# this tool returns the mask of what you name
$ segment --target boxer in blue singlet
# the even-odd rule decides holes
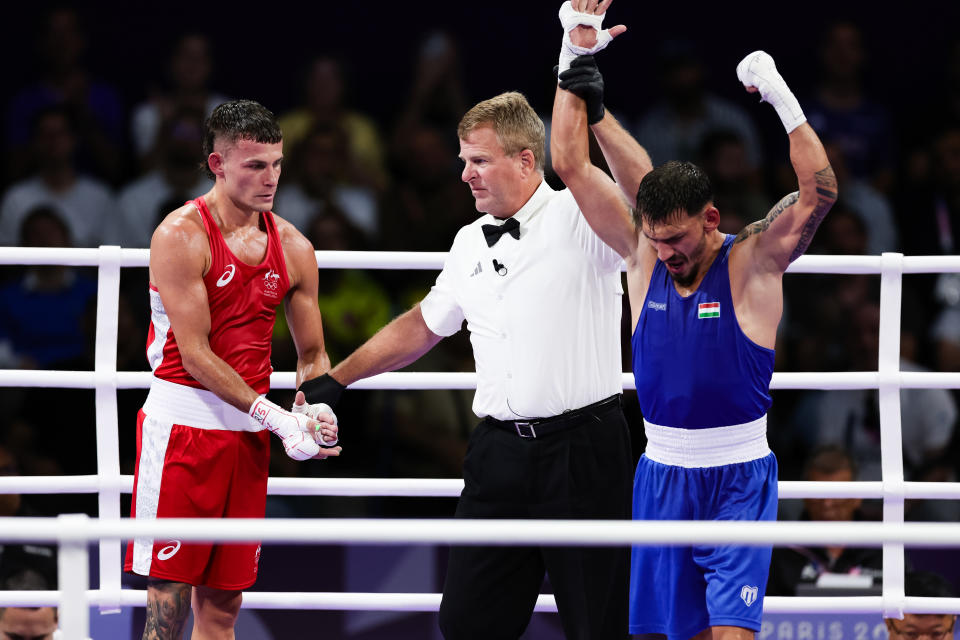
[[[573,194],[590,226],[625,259],[633,325],[633,369],[648,442],[634,479],[634,519],[774,520],[777,506],[777,466],[766,440],[766,417],[777,327],[782,313],[782,275],[791,262],[802,255],[837,196],[837,181],[821,144],[769,55],[759,50],[746,56],[736,69],[743,86],[774,106],[789,136],[790,156],[800,188],[782,199],[767,215],[732,237],[718,231],[719,218],[707,176],[692,163],[670,162],[653,169],[648,155],[602,106],[603,81],[592,57],[576,58],[568,71],[561,71],[552,120],[551,148],[554,169]],[[634,547],[632,558],[630,633],[680,640],[750,640],[759,629],[771,549],[722,545]],[[605,12],[611,0],[570,0],[574,10],[588,15],[568,34],[574,44],[589,50],[597,40],[596,16]],[[589,162],[588,126],[598,141],[616,182]]]

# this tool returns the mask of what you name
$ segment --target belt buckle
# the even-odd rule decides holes
[[[536,438],[537,436],[533,424],[529,422],[514,422],[516,431],[519,437],[524,438]]]

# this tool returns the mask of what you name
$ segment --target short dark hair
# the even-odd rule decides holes
[[[58,582],[57,548],[49,545],[29,544],[5,545],[0,560],[0,590],[47,590],[56,589]]]
[[[215,175],[210,170],[206,160],[213,151],[215,142],[219,140],[233,143],[239,140],[249,140],[260,143],[272,144],[282,142],[282,133],[275,116],[272,112],[257,102],[249,100],[235,100],[218,105],[205,121],[203,143],[204,165],[208,178],[215,179]]]
[[[77,129],[77,122],[75,113],[69,108],[62,104],[52,104],[43,107],[35,112],[30,119],[30,136],[35,139],[40,130],[40,126],[49,118],[62,118],[67,125],[71,133],[75,133]]]
[[[637,195],[634,221],[638,225],[645,220],[651,227],[667,222],[682,211],[691,216],[699,214],[702,209],[713,200],[713,192],[709,178],[703,170],[691,162],[670,161],[650,171],[642,180]]]
[[[945,578],[938,574],[932,572],[918,571],[910,571],[905,574],[905,595],[911,597],[927,597],[950,598],[956,597],[956,593],[953,587]]]
[[[49,246],[47,237],[38,237],[33,226],[39,221],[48,221],[53,223],[59,228],[68,244],[72,243],[72,236],[71,231],[61,212],[53,205],[42,204],[36,206],[28,211],[20,223],[18,237],[20,246],[41,247]]]
[[[849,469],[854,479],[857,475],[858,469],[854,460],[844,448],[836,445],[823,445],[812,451],[803,467],[803,478],[808,480],[811,473],[832,474]]]

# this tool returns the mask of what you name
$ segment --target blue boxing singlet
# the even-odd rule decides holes
[[[659,425],[691,429],[717,427],[747,423],[764,416],[771,403],[769,387],[774,365],[774,351],[757,345],[742,332],[734,313],[728,269],[728,258],[735,236],[727,235],[719,252],[695,293],[685,298],[678,293],[665,265],[657,260],[637,326],[632,337],[632,361],[639,403],[646,421]]]

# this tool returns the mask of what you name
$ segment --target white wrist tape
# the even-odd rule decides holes
[[[762,51],[755,51],[744,58],[737,66],[737,76],[745,87],[756,87],[761,95],[762,100],[769,103],[774,107],[782,122],[788,134],[806,121],[799,103],[776,68],[774,61],[770,55]]]
[[[336,425],[338,421],[337,417],[330,406],[325,403],[321,403],[309,404],[305,403],[300,405],[294,403],[291,409],[292,413],[305,415],[317,421],[321,421],[321,414],[329,415],[332,419],[332,423]],[[335,438],[331,441],[327,440],[319,433],[321,443],[325,446],[333,446],[337,444],[339,438]]]
[[[281,438],[286,453],[290,458],[300,461],[308,459],[320,453],[320,448],[314,439],[309,427],[310,418],[304,414],[295,414],[285,410],[260,395],[250,408],[249,414],[254,421],[276,435]]]
[[[559,15],[564,34],[558,63],[559,67],[558,72],[561,73],[569,69],[574,58],[581,55],[591,55],[604,49],[612,39],[608,30],[601,30],[602,22],[606,13],[598,15],[579,12],[573,9],[570,0],[566,0],[561,7]],[[570,38],[570,31],[581,25],[591,27],[597,31],[597,42],[593,48],[581,47],[573,44]]]

